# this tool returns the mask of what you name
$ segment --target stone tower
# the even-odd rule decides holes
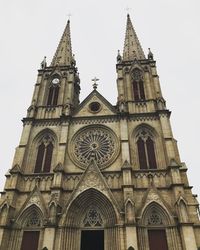
[[[165,101],[162,95],[159,80],[156,69],[156,63],[150,50],[146,58],[128,14],[123,55],[117,54],[117,82],[118,94],[117,105],[110,104],[97,90],[96,81],[93,86],[93,91],[79,104],[80,82],[76,62],[72,53],[70,31],[70,22],[68,21],[52,62],[49,67],[44,59],[39,70],[31,104],[23,121],[23,130],[20,142],[15,154],[12,168],[6,175],[6,184],[1,196],[0,211],[0,250],[6,250],[134,250],[197,250],[200,245],[200,224],[198,214],[198,203],[189,186],[186,173],[187,169],[180,159],[176,141],[173,136],[170,124],[170,112],[166,107]]]

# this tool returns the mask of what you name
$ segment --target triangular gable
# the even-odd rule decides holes
[[[19,218],[22,213],[28,208],[33,205],[37,206],[42,211],[45,217],[46,214],[47,216],[47,210],[45,204],[45,203],[41,194],[38,188],[38,186],[35,186],[35,187],[26,200],[23,205],[18,214],[16,218]]]
[[[95,189],[99,191],[105,195],[115,206],[118,211],[119,212],[120,212],[120,208],[111,191],[102,174],[94,160],[92,160],[88,167],[87,167],[80,180],[73,192],[68,202],[64,211],[67,212],[67,210],[70,206],[73,201],[75,200],[78,195],[87,190],[91,188]]]
[[[114,106],[103,97],[97,90],[93,90],[82,102],[74,112],[73,115],[75,117],[82,117],[87,116],[85,117],[95,116],[99,116],[112,115],[116,114],[116,110]],[[95,103],[96,102],[100,104],[100,107],[98,111],[96,112],[91,110],[91,103]]]
[[[143,212],[150,203],[154,202],[158,204],[162,207],[166,209],[167,212],[172,211],[172,210],[167,202],[166,202],[157,189],[153,184],[147,191],[144,196],[142,200],[141,205],[137,212],[138,217],[141,217],[143,213]]]

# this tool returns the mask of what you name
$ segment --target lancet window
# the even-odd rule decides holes
[[[57,105],[59,93],[60,86],[59,83],[60,82],[59,78],[55,77],[52,81],[49,88],[49,92],[47,101],[47,105],[49,105],[53,106]]]
[[[54,145],[53,144],[53,138],[48,134],[44,136],[40,142],[39,146],[38,147],[36,160],[34,173],[46,172],[50,172],[52,159]]]
[[[132,75],[133,80],[132,84],[134,100],[136,101],[145,100],[145,94],[143,78],[141,71],[138,69],[134,69]]]
[[[155,151],[155,146],[154,139],[151,133],[146,129],[141,129],[137,135],[137,144],[138,154],[140,169],[156,169],[157,167]]]

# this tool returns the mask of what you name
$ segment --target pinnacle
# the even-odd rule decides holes
[[[72,50],[71,42],[70,27],[70,20],[68,20],[64,31],[58,46],[55,54],[51,63],[51,66],[61,65],[63,66],[67,65],[71,65],[72,59],[73,59]]]
[[[138,38],[131,21],[130,16],[131,15],[127,14],[127,19],[126,32],[124,45],[123,58],[124,61],[128,61],[136,59],[145,59],[145,56],[143,50],[141,46]]]

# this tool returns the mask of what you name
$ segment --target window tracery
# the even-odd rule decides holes
[[[152,210],[149,216],[148,220],[148,224],[151,225],[161,225],[163,224],[162,219],[162,218],[156,209],[152,209]]]
[[[53,147],[53,138],[48,134],[46,134],[42,139],[38,147],[37,155],[36,159],[35,168],[34,172],[36,173],[43,172],[50,172],[52,157],[54,145]]]
[[[41,224],[41,220],[40,217],[39,217],[37,212],[35,211],[34,210],[28,218],[26,222],[26,227],[32,227],[30,228],[34,227],[38,227],[41,226],[42,222]]]
[[[102,226],[103,224],[103,222],[102,217],[100,213],[95,207],[91,207],[86,214],[84,219],[83,222],[84,226],[87,227],[95,227]]]
[[[155,152],[154,142],[154,138],[150,132],[146,129],[144,128],[140,130],[136,136],[137,140],[137,145],[138,153],[140,168],[143,169],[156,169],[157,167]]]
[[[133,85],[133,90],[134,100],[136,101],[145,100],[145,94],[143,78],[142,74],[140,70],[136,68],[135,70],[134,68],[132,75],[133,80],[132,87]]]

